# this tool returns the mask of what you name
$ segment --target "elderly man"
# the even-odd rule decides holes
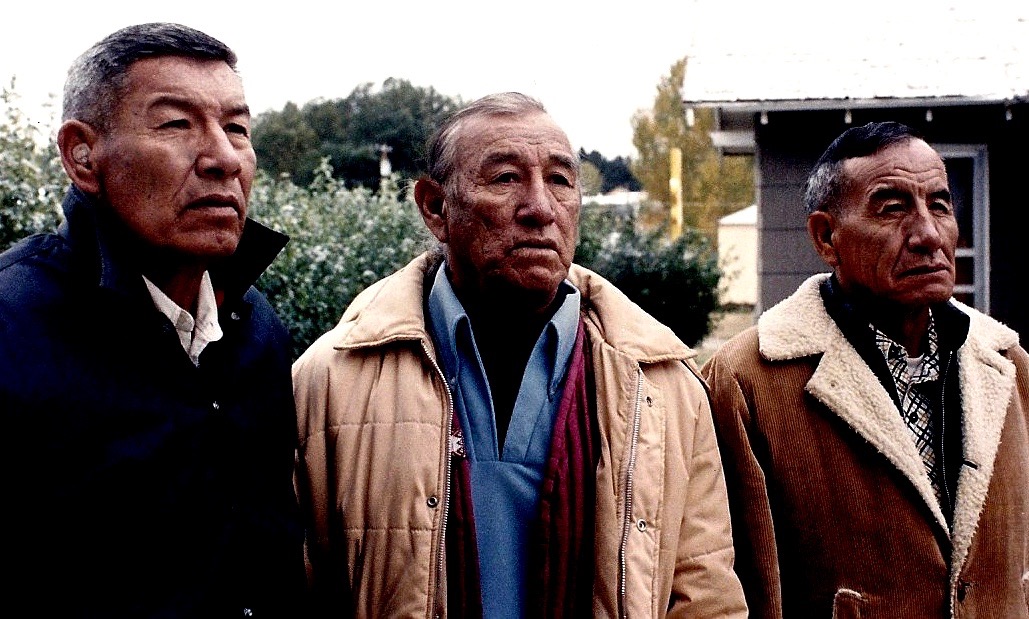
[[[31,617],[297,617],[304,584],[303,537],[293,484],[296,439],[288,335],[266,299],[250,286],[285,244],[286,238],[245,218],[256,158],[249,137],[250,117],[232,50],[202,32],[174,24],[145,24],[121,29],[95,44],[74,62],[68,74],[58,148],[71,185],[63,204],[65,221],[55,233],[30,237],[0,256],[0,413],[4,421],[1,476],[6,496],[2,556],[5,605]]]
[[[815,249],[833,273],[812,276],[791,296],[762,315],[757,325],[725,344],[703,368],[711,386],[719,440],[725,460],[740,573],[754,617],[984,617],[1012,619],[1029,617],[1029,358],[1011,329],[951,298],[955,284],[955,254],[959,233],[942,158],[908,127],[887,121],[849,129],[832,143],[814,167],[807,185],[808,230]]]
[[[309,573],[318,595],[357,617],[413,617],[743,617],[747,613],[735,574],[725,490],[706,392],[685,345],[596,274],[572,264],[581,202],[578,162],[566,136],[536,100],[508,92],[479,99],[449,118],[430,141],[429,177],[418,181],[413,191],[426,225],[442,244],[441,252],[424,255],[362,293],[346,311],[338,327],[321,337],[293,366],[300,426],[300,495],[311,532],[308,542]]]

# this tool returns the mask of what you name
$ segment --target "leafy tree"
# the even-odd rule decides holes
[[[412,199],[401,190],[399,177],[393,174],[376,190],[364,187],[349,188],[335,173],[327,158],[316,167],[313,182],[301,187],[288,177],[259,170],[251,195],[250,216],[291,236],[291,241],[258,281],[257,287],[264,291],[294,337],[294,356],[298,354],[334,325],[355,296],[364,288],[403,265],[436,242],[426,229]],[[583,211],[576,260],[610,279],[635,301],[674,330],[686,343],[695,344],[709,331],[718,278],[716,264],[704,239],[692,231],[673,241],[667,240],[660,229],[644,230],[634,213],[587,207]],[[61,218],[59,205],[68,184],[52,142],[44,147],[38,133],[16,109],[13,87],[2,92],[5,113],[0,122],[0,249],[27,235],[55,228]]]
[[[580,149],[579,157],[583,162],[589,162],[598,169],[602,178],[602,182],[599,193],[607,193],[617,188],[621,188],[631,191],[639,191],[643,188],[630,169],[630,159],[619,156],[612,160],[606,159],[602,154],[595,150],[588,153],[584,149]]]
[[[272,175],[286,174],[299,185],[306,186],[313,181],[320,161],[327,158],[334,177],[345,181],[349,187],[377,187],[380,181],[380,159],[383,147],[387,149],[392,171],[402,180],[415,178],[425,170],[424,146],[438,122],[460,106],[460,101],[443,95],[431,88],[416,87],[404,79],[388,78],[377,91],[370,82],[357,86],[345,99],[313,100],[300,108],[290,102],[282,111],[265,112],[255,119],[253,134],[259,165]]]
[[[686,58],[672,65],[669,76],[663,77],[658,88],[652,111],[638,113],[633,119],[634,136],[633,141],[639,156],[630,166],[650,198],[664,207],[660,211],[647,213],[644,219],[653,226],[665,221],[668,209],[673,202],[669,189],[671,148],[678,147],[682,153],[683,223],[688,227],[698,228],[712,240],[716,237],[718,218],[753,203],[753,160],[749,157],[721,157],[712,144],[709,135],[714,127],[715,118],[712,110],[695,110],[693,126],[687,126],[686,113],[681,97],[687,66]]]
[[[288,102],[280,112],[268,112],[258,116],[254,123],[253,143],[258,156],[258,163],[261,169],[275,176],[284,175],[295,178],[295,172],[303,170],[313,174],[320,161],[318,152],[319,142],[318,134],[296,104]]]
[[[580,165],[580,170],[579,179],[582,195],[586,196],[591,195],[596,195],[602,192],[603,178],[598,167],[588,160],[583,160]]]
[[[33,233],[55,229],[62,216],[60,203],[68,183],[54,145],[43,140],[39,129],[26,120],[18,105],[18,98],[14,91],[15,83],[13,78],[9,87],[5,86],[0,93],[0,154],[0,252],[18,240]]]

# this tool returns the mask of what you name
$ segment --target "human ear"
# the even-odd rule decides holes
[[[99,194],[100,184],[94,158],[93,151],[97,138],[97,132],[88,124],[78,120],[68,120],[63,123],[58,132],[57,143],[63,167],[72,182],[84,192],[91,195]]]
[[[448,242],[446,196],[443,187],[434,180],[427,178],[421,178],[414,185],[414,197],[424,222],[436,239],[442,243]]]
[[[839,265],[839,258],[833,243],[833,234],[835,223],[833,216],[824,211],[816,211],[808,215],[807,224],[807,230],[815,250],[826,264],[834,269]]]

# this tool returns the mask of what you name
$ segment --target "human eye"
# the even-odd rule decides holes
[[[566,173],[560,172],[555,172],[550,175],[550,182],[556,185],[570,187],[574,186],[574,183],[571,178],[571,175]]]
[[[930,210],[942,214],[947,215],[953,213],[953,206],[950,200],[949,194],[941,194],[939,195],[931,196],[929,203]]]
[[[493,182],[497,184],[506,184],[513,183],[518,181],[518,175],[513,171],[503,171],[498,173],[494,177]]]
[[[237,122],[228,123],[225,127],[225,130],[227,133],[234,134],[244,137],[249,137],[250,132],[249,127],[245,124]]]
[[[902,212],[904,211],[906,207],[905,203],[899,200],[890,200],[881,204],[880,211],[885,214],[890,214]]]
[[[159,123],[158,128],[163,129],[187,129],[190,127],[190,123],[188,119],[183,117],[178,117],[165,120]]]

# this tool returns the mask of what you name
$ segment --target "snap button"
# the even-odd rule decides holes
[[[427,503],[428,507],[432,508],[436,508],[438,505],[439,501],[437,497],[435,496],[431,496],[427,499]]]
[[[230,318],[231,320],[236,321],[240,320],[240,316],[238,312],[234,311],[230,313]]]
[[[646,531],[647,527],[647,522],[643,519],[638,519],[636,523],[636,527],[639,531],[643,532]]]
[[[220,403],[217,401],[212,401],[211,406],[212,410],[216,411],[220,410]]]

